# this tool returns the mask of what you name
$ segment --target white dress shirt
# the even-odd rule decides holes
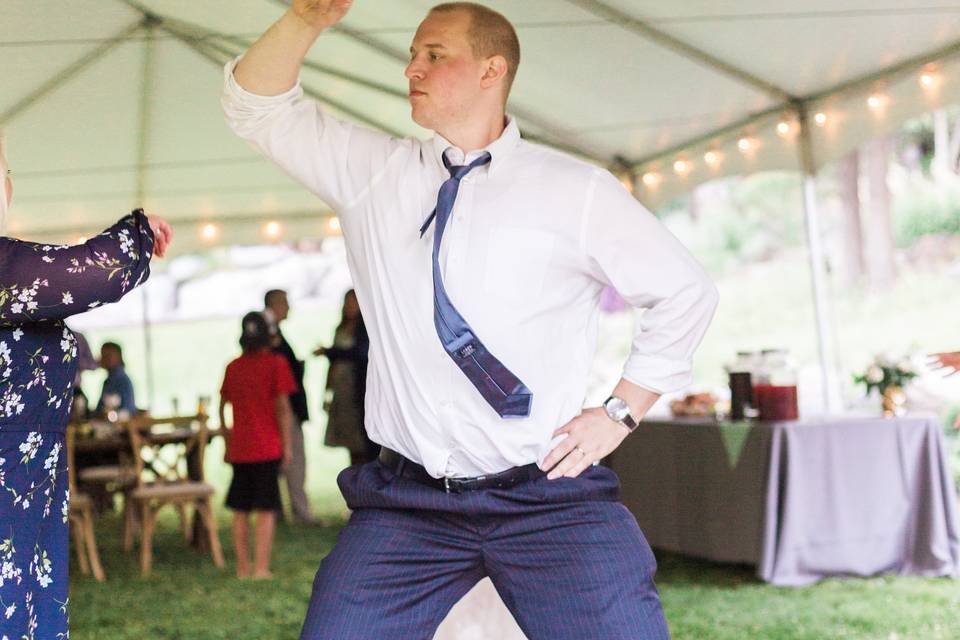
[[[632,349],[622,375],[629,381],[658,393],[678,390],[691,382],[692,355],[708,326],[718,299],[715,286],[681,243],[608,172],[560,152],[521,139],[516,122],[511,118],[501,136],[486,148],[493,160],[464,177],[442,241],[440,257],[443,282],[450,299],[491,353],[523,381],[533,394],[531,414],[523,419],[501,419],[443,349],[433,321],[432,249],[434,224],[421,240],[418,229],[435,206],[440,185],[449,175],[442,162],[444,152],[452,164],[467,164],[484,150],[465,153],[438,135],[429,141],[395,138],[335,119],[303,94],[299,84],[282,95],[266,97],[248,93],[233,80],[234,60],[226,65],[222,104],[231,129],[330,206],[340,217],[351,274],[370,340],[366,398],[366,425],[370,438],[422,464],[433,477],[480,475],[543,460],[557,440],[551,434],[580,413],[597,338],[598,304],[602,288],[610,283],[638,312]]]

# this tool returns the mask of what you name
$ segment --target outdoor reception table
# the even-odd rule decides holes
[[[932,576],[960,576],[960,529],[958,525],[956,492],[948,464],[941,428],[934,417],[861,418],[765,423],[719,423],[704,420],[646,421],[618,448],[608,462],[621,478],[624,504],[634,513],[652,547],[717,561],[754,564],[761,579],[777,585],[800,586],[828,576],[890,574]]]

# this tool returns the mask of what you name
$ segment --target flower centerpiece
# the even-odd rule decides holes
[[[867,396],[876,388],[881,395],[883,412],[884,416],[896,416],[904,414],[906,397],[904,390],[905,386],[918,375],[916,369],[908,357],[896,359],[886,355],[878,355],[870,365],[860,374],[854,375],[854,383],[865,385]]]

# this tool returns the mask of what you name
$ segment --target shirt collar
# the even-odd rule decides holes
[[[455,164],[465,164],[477,158],[484,151],[491,153],[491,161],[488,168],[489,171],[494,171],[510,153],[514,150],[521,138],[520,132],[515,118],[507,114],[506,116],[507,124],[500,136],[485,148],[470,152],[464,159],[463,152],[439,134],[435,134],[433,141],[433,148],[436,161],[442,168],[444,154],[448,152],[448,160]]]

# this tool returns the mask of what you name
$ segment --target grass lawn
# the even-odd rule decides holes
[[[71,637],[75,640],[201,640],[296,639],[310,593],[313,576],[322,557],[329,551],[345,518],[344,506],[332,480],[346,462],[344,453],[319,447],[317,429],[308,431],[308,451],[313,454],[309,487],[312,501],[327,522],[327,526],[311,528],[282,524],[278,530],[273,559],[274,580],[266,582],[239,581],[235,577],[228,511],[220,509],[221,537],[228,563],[226,570],[216,570],[209,559],[185,548],[172,509],[161,522],[154,546],[154,571],[148,579],[140,578],[136,553],[122,553],[117,515],[106,516],[97,522],[98,543],[108,581],[102,585],[78,572],[74,560],[71,583]],[[935,640],[960,638],[960,584],[942,579],[882,578],[866,580],[829,580],[804,589],[775,588],[757,581],[749,567],[726,566],[661,554],[658,583],[674,638],[678,640],[808,639]],[[230,469],[221,463],[221,443],[211,445],[207,463],[209,479],[218,486],[220,505]]]

